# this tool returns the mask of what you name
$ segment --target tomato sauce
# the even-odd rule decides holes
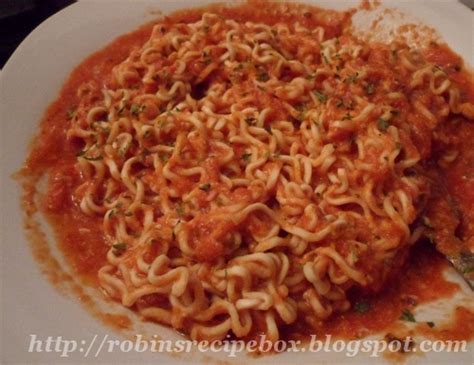
[[[435,251],[434,247],[428,243],[421,243],[413,247],[410,257],[399,273],[387,287],[377,294],[369,293],[359,290],[353,290],[348,297],[353,304],[352,309],[345,313],[339,314],[319,323],[316,333],[319,337],[328,334],[338,337],[353,339],[380,332],[389,331],[394,327],[402,327],[404,322],[400,320],[404,309],[412,311],[419,305],[437,300],[441,298],[448,298],[459,290],[458,284],[447,281],[442,274],[450,266],[442,255]],[[316,332],[312,329],[308,329],[308,325],[302,322],[299,330],[295,331],[294,326],[284,333],[289,338],[304,338]]]
[[[131,33],[118,38],[108,46],[89,57],[75,69],[65,83],[58,98],[47,110],[41,124],[41,129],[33,144],[33,148],[20,174],[25,176],[23,205],[27,216],[27,226],[36,258],[48,267],[52,281],[71,280],[67,275],[57,275],[60,270],[57,262],[48,258],[49,252],[43,242],[42,233],[31,218],[38,208],[46,215],[54,229],[59,246],[76,275],[87,284],[97,287],[97,271],[105,262],[105,255],[108,249],[104,239],[101,218],[84,216],[71,194],[79,178],[74,168],[78,146],[66,141],[66,131],[69,126],[68,113],[78,102],[77,90],[81,84],[92,80],[100,85],[108,82],[107,77],[113,66],[123,61],[134,48],[139,47],[147,40],[155,23],[150,23]],[[418,305],[451,296],[459,290],[458,285],[446,280],[442,274],[449,266],[446,260],[427,243],[414,246],[407,262],[384,290],[377,294],[356,290],[349,292],[354,308],[318,324],[316,334],[331,334],[345,338],[363,337],[369,334],[386,331],[400,323],[400,317],[404,309],[413,310]],[[453,166],[445,171],[446,179],[466,218],[466,234],[474,237],[474,209],[474,149],[469,144],[474,138],[474,123],[465,121],[459,128],[450,131],[453,135],[466,136],[465,142],[459,142],[460,158]],[[474,314],[462,306],[455,311],[452,324],[444,329],[430,328],[419,323],[420,333],[439,338],[471,338],[473,333]],[[305,13],[299,20],[307,27],[323,26],[328,37],[340,34],[345,24],[350,21],[351,12],[318,11]],[[209,9],[240,21],[249,20],[271,24],[280,21],[295,22],[294,16],[289,14],[270,15],[255,10],[260,1],[254,1],[237,9],[228,9],[215,5]],[[282,328],[283,338],[287,339],[304,337],[315,332],[302,322]],[[433,50],[428,53],[429,58],[445,66],[459,64],[459,58],[446,50],[441,52]],[[182,11],[164,19],[164,25],[180,21],[190,22],[198,19],[202,10]],[[49,174],[47,191],[40,196],[39,206],[35,200],[35,188],[31,185],[43,174]],[[472,85],[466,77],[453,72],[456,82],[464,85],[464,99],[473,100]],[[223,249],[217,242],[217,238],[224,238],[227,228],[223,222],[216,235],[216,239],[209,244],[213,246],[213,255],[219,256]],[[125,318],[116,318],[108,315],[103,317],[103,322],[123,328],[130,326],[130,321]],[[86,295],[82,294],[83,302],[90,302]],[[246,200],[243,193],[235,200]],[[204,236],[207,227],[203,222],[202,228]]]

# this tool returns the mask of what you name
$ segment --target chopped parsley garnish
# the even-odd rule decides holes
[[[327,57],[324,53],[324,52],[319,53],[321,54],[322,60],[323,58],[324,63],[329,64],[329,61]]]
[[[318,99],[320,103],[325,103],[328,99],[328,97],[324,94],[318,91],[314,91],[313,93],[317,99]]]
[[[266,126],[264,129],[266,130],[268,134],[273,135],[273,134],[272,130],[270,126]]]
[[[372,95],[374,93],[375,89],[375,85],[373,83],[369,83],[366,87],[365,90],[368,95]]]
[[[431,321],[426,322],[426,324],[431,328],[435,327],[435,323]]]
[[[203,31],[206,33],[208,33],[210,29],[209,25],[205,25],[203,28]]]
[[[117,243],[112,245],[113,249],[113,253],[118,256],[125,252],[127,249],[127,244],[125,243]]]
[[[119,116],[123,116],[124,114],[125,109],[125,105],[122,105],[117,111]]]
[[[336,103],[336,105],[334,105],[338,108],[342,108],[344,105],[344,103],[342,99],[339,99]]]
[[[185,216],[184,215],[184,209],[182,205],[180,204],[179,203],[176,207],[176,211],[178,216],[181,217]]]
[[[71,108],[71,110],[70,108],[67,112],[67,118],[69,119],[73,119],[76,115],[76,109]]]
[[[257,74],[257,80],[261,82],[265,82],[269,80],[270,78],[268,74],[269,73],[264,72],[260,72],[262,73]]]
[[[242,153],[242,157],[241,155],[242,160],[247,161],[245,162],[249,161],[250,157],[251,157],[251,153],[244,153],[243,155]]]
[[[297,125],[294,125],[298,127],[299,127],[302,122],[304,121],[306,114],[304,111],[300,112],[296,117]],[[295,124],[294,122],[293,124]]]
[[[396,141],[395,147],[397,150],[401,150],[402,146],[401,143],[397,142]]]
[[[359,73],[357,72],[354,74],[350,75],[347,79],[348,82],[350,83],[354,83],[356,82],[359,75]]]
[[[410,310],[406,308],[404,309],[403,309],[402,313],[399,319],[404,321],[411,322],[416,322],[416,320],[414,316]]]
[[[200,186],[199,185],[199,189],[203,191],[208,192],[211,190],[211,184],[209,183],[205,183],[207,184],[204,184]]]
[[[143,108],[140,105],[136,104],[132,104],[130,108],[130,111],[132,115],[137,115],[141,112]]]
[[[371,306],[369,302],[364,300],[357,302],[354,306],[354,310],[358,313],[359,313],[363,314],[368,312],[371,310]]]
[[[247,117],[246,116],[245,121],[249,126],[252,126],[256,124],[256,119],[253,117]]]
[[[212,59],[208,56],[207,56],[200,62],[207,66],[208,65],[211,63],[212,63]]]
[[[352,116],[348,111],[346,114],[342,119],[343,120],[352,120]]]
[[[474,270],[474,266],[469,266],[471,267],[465,267],[462,271],[463,274],[469,274],[473,272]]]
[[[469,274],[473,272],[474,270],[474,255],[470,252],[461,252],[459,256],[459,266],[458,270],[461,269],[462,273],[465,274]]]
[[[121,147],[120,148],[118,152],[121,157],[124,158],[127,151],[130,146],[128,145],[130,144],[127,144]]]
[[[169,156],[165,155],[161,155],[160,157],[159,155],[159,159],[164,162],[167,162],[169,160]]]
[[[377,122],[377,129],[378,127],[379,131],[384,132],[387,130],[390,125],[388,121],[382,118],[379,118]]]
[[[433,72],[437,72],[438,71],[444,74],[446,74],[446,72],[443,68],[443,67],[439,65],[435,65],[433,68]]]

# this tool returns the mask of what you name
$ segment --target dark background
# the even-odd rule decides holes
[[[0,0],[0,69],[5,63],[16,48],[27,35],[38,25],[44,20],[61,9],[75,2],[75,0]],[[459,0],[472,8],[474,8],[474,0]]]
[[[1,69],[12,53],[25,37],[37,26],[44,20],[61,9],[75,2],[74,0],[0,0],[0,67]]]

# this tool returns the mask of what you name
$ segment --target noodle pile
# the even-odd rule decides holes
[[[449,79],[445,70],[424,60],[419,53],[401,44],[373,47],[344,32],[332,38],[322,26],[309,29],[301,24],[240,22],[207,12],[195,23],[156,24],[148,41],[115,67],[106,85],[85,82],[78,90],[80,101],[66,136],[83,144],[76,166],[83,178],[73,197],[85,214],[102,217],[104,234],[110,246],[106,263],[97,274],[104,291],[127,307],[136,308],[142,316],[188,333],[194,339],[220,339],[230,333],[241,338],[260,330],[272,341],[280,339],[279,327],[303,320],[313,327],[333,314],[350,309],[346,291],[355,286],[378,291],[403,262],[408,248],[420,234],[410,228],[420,210],[420,203],[429,186],[418,165],[427,155],[423,138],[451,113],[472,113],[472,105],[460,102],[459,90]]]

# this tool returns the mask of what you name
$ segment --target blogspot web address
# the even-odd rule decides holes
[[[63,358],[67,358],[74,353],[78,353],[85,358],[98,358],[101,354],[117,352],[122,353],[143,353],[147,352],[156,353],[190,353],[196,351],[204,353],[223,353],[231,358],[235,357],[240,353],[302,353],[306,352],[315,353],[341,353],[348,357],[354,357],[362,353],[372,357],[378,357],[385,353],[413,353],[468,352],[467,341],[461,340],[423,340],[415,342],[413,338],[409,336],[403,339],[391,338],[381,340],[365,339],[349,340],[333,339],[331,335],[320,337],[314,335],[307,341],[293,340],[272,342],[263,335],[256,339],[246,341],[227,338],[223,340],[205,341],[199,341],[182,339],[176,340],[161,339],[157,336],[147,337],[138,334],[132,339],[117,339],[107,335],[95,335],[87,339],[68,339],[61,336],[51,336],[41,337],[35,334],[31,334],[29,339],[28,352],[43,353],[54,353]]]

